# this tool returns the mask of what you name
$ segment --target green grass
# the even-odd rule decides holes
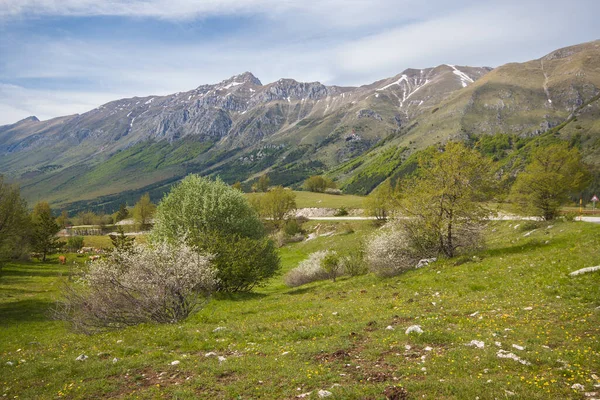
[[[338,208],[343,207],[350,209],[362,208],[364,199],[364,196],[350,195],[336,195],[303,191],[293,191],[296,195],[296,203],[298,208]],[[249,193],[246,195],[250,198],[254,196],[261,195],[256,193]]]
[[[469,257],[441,261],[393,278],[381,279],[371,275],[315,283],[292,289],[285,287],[280,276],[252,294],[215,297],[203,310],[183,323],[162,326],[146,325],[90,336],[71,333],[62,323],[50,320],[47,313],[58,294],[61,274],[68,273],[68,266],[36,263],[8,264],[0,281],[0,395],[9,398],[176,398],[180,399],[291,398],[308,391],[331,390],[334,399],[380,399],[386,386],[403,385],[412,398],[448,399],[488,398],[543,399],[585,398],[569,387],[575,383],[583,384],[587,392],[595,391],[593,374],[600,375],[600,274],[592,273],[572,278],[566,274],[577,269],[600,264],[600,225],[577,223],[537,224],[538,229],[526,237],[528,231],[507,222],[490,225],[491,238],[486,250]],[[375,228],[366,221],[352,225],[356,232],[324,237],[281,248],[285,272],[311,252],[323,248],[350,249]],[[495,342],[532,364],[526,365],[497,357]],[[423,335],[405,335],[404,330],[415,323],[424,329]],[[211,350],[227,358],[224,362],[203,355]],[[483,349],[466,346],[473,339],[486,342]],[[84,353],[90,358],[80,363],[74,359]],[[320,224],[322,233],[336,226]],[[513,344],[526,347],[523,351],[512,348]],[[216,326],[226,328],[214,333]]]

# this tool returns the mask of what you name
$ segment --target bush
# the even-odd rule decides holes
[[[366,274],[369,271],[365,259],[364,252],[361,248],[356,250],[352,251],[347,255],[342,257],[341,262],[344,273],[345,273],[351,276],[357,276]]]
[[[158,206],[155,217],[155,224],[150,236],[151,243],[164,241],[175,242],[181,237],[185,237],[187,243],[196,246],[200,249],[216,255],[214,262],[218,270],[219,290],[224,291],[249,290],[275,274],[279,269],[279,260],[274,244],[265,237],[265,229],[256,212],[250,205],[244,194],[219,180],[214,181],[192,174],[187,177],[168,194]]]
[[[319,193],[325,192],[326,189],[335,189],[336,185],[331,179],[321,176],[311,176],[305,180],[302,186],[304,190],[315,192],[321,192]]]
[[[72,236],[67,239],[67,243],[66,245],[67,249],[71,252],[76,252],[81,249],[84,245],[84,238],[81,236]]]
[[[298,267],[294,268],[285,275],[284,280],[286,284],[291,287],[297,287],[315,281],[330,279],[330,274],[322,268],[322,261],[330,254],[334,254],[336,253],[325,249],[325,251],[312,252],[307,259],[299,263]]]
[[[302,234],[303,232],[301,224],[295,219],[291,219],[286,221],[283,227],[283,231],[284,231],[286,235],[293,236],[294,236],[298,234]]]
[[[329,278],[334,282],[337,276],[341,275],[342,269],[342,265],[339,257],[336,252],[331,252],[322,259],[321,264],[321,268],[325,271]]]
[[[349,214],[347,209],[343,206],[336,210],[334,216],[338,217],[341,216],[347,216]]]
[[[199,255],[197,249],[190,247],[184,243],[173,244],[163,243],[156,243],[151,247],[135,245],[132,250],[122,252],[115,250],[107,259],[94,261],[78,283],[65,285],[64,298],[59,302],[56,312],[57,317],[70,322],[75,330],[88,333],[98,330],[116,328],[151,322],[160,323],[171,323],[183,320],[202,306],[216,286],[216,272],[208,256]]]
[[[266,237],[256,239],[235,235],[221,235],[215,232],[207,235],[201,242],[200,249],[210,254],[214,254],[213,262],[217,270],[218,291],[228,292],[249,291],[257,286],[261,286],[267,278],[271,277],[280,269],[280,260],[273,241]]]
[[[396,226],[385,228],[374,236],[367,242],[366,249],[366,258],[369,270],[378,276],[385,277],[393,276],[410,269],[414,268],[418,261],[421,259],[411,247],[406,232]]]

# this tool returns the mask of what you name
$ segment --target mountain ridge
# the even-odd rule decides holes
[[[453,138],[459,139],[475,133],[516,132],[523,135],[538,135],[564,122],[573,111],[600,92],[600,42],[596,41],[556,50],[538,59],[523,63],[509,63],[496,68],[460,66],[449,64],[420,69],[409,68],[394,76],[356,87],[328,86],[318,82],[301,82],[287,78],[264,84],[248,70],[215,84],[201,85],[189,91],[163,96],[134,97],[112,101],[85,113],[42,121],[29,117],[14,124],[0,126],[0,171],[21,183],[27,197],[41,193],[54,204],[67,207],[73,201],[83,202],[155,186],[161,182],[173,182],[190,172],[218,175],[230,183],[236,180],[251,182],[259,173],[269,172],[273,182],[293,186],[310,174],[327,172],[334,167],[367,153],[374,156],[352,171],[359,173],[389,145],[407,149],[405,157],[418,148]],[[597,105],[579,111],[578,118],[586,125],[577,132],[570,132],[574,127],[567,126],[568,136],[586,132],[590,143],[598,137]],[[348,174],[333,175],[343,186]],[[77,187],[87,188],[83,194],[75,192]]]

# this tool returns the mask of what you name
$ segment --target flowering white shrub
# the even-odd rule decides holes
[[[298,267],[294,268],[285,275],[284,280],[286,284],[291,287],[296,287],[308,283],[320,280],[332,279],[331,272],[326,271],[323,267],[323,260],[329,255],[335,255],[335,251],[326,250],[311,253],[307,259],[299,263]]]
[[[147,322],[170,323],[184,319],[203,305],[216,286],[216,270],[211,266],[211,257],[198,254],[196,249],[183,243],[171,244],[164,242],[151,246],[136,245],[129,251],[116,250],[105,260],[93,262],[78,284],[65,286],[65,298],[60,302],[57,310],[59,318],[70,321],[76,329],[86,332],[104,328],[115,328]]]
[[[413,268],[420,258],[411,248],[409,241],[405,232],[396,226],[391,226],[383,229],[371,238],[366,245],[366,258],[370,271],[381,277],[392,276],[407,270]]]

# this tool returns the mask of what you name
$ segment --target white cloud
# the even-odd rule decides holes
[[[470,0],[455,1],[379,0],[324,0],[318,1],[258,0],[0,0],[0,82],[11,82],[21,86],[0,85],[0,125],[34,114],[41,119],[86,111],[104,102],[122,97],[164,94],[188,90],[205,83],[214,83],[248,69],[265,83],[284,77],[342,85],[366,84],[399,73],[406,68],[435,66],[443,63],[495,66],[506,62],[533,59],[562,46],[595,39],[600,3],[594,0],[582,0],[565,15],[558,0],[507,0],[493,4]],[[244,29],[225,31],[220,35],[178,42],[160,37],[123,37],[118,40],[101,37],[79,37],[71,33],[45,36],[46,32],[11,32],[5,21],[24,21],[32,25],[48,16],[96,16],[100,15],[143,18],[145,23],[153,23],[152,19],[170,20],[176,25],[198,19],[223,16],[250,16],[259,20],[250,31]]]
[[[78,113],[82,113],[90,110],[115,98],[119,94],[113,93],[106,93],[59,91],[37,90],[28,89],[15,85],[9,85],[0,83],[0,125],[10,124],[27,117],[34,115],[43,120],[58,116],[68,115]]]

